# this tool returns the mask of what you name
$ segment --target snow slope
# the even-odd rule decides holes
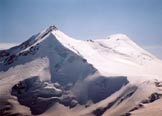
[[[83,57],[87,60],[88,63],[93,64],[93,65],[98,71],[104,75],[123,75],[131,77],[128,79],[133,80],[138,80],[144,78],[144,80],[147,79],[158,78],[162,75],[160,71],[162,68],[161,61],[154,56],[149,53],[141,48],[125,35],[121,34],[112,35],[106,39],[93,40],[85,41],[76,40],[69,38],[60,32],[54,31],[53,33],[64,46],[70,49],[77,54]],[[67,40],[63,40],[59,38],[67,38]]]
[[[59,104],[53,107],[61,107],[66,110],[69,114],[76,115],[96,115],[95,110],[101,107],[106,107],[104,111],[98,113],[106,116],[107,115],[112,115],[112,116],[126,113],[138,103],[140,103],[142,99],[147,98],[148,96],[156,91],[156,87],[152,84],[155,80],[162,81],[162,61],[157,58],[140,47],[135,43],[127,36],[123,34],[117,34],[109,36],[108,38],[95,40],[86,40],[88,41],[78,40],[74,39],[66,35],[54,26],[50,26],[50,27],[37,34],[33,35],[30,39],[19,45],[10,49],[6,50],[0,50],[0,98],[4,98],[4,96],[8,96],[10,99],[10,91],[13,91],[12,87],[22,81],[31,77],[35,76],[39,77],[42,82],[47,81],[54,83],[59,83],[63,91],[65,91],[59,99],[61,104],[65,106]],[[73,111],[66,107],[65,98],[66,97],[72,99],[70,102],[77,100],[81,106],[76,107]],[[90,100],[93,105],[88,108],[86,108],[83,106],[89,104]],[[107,109],[106,104],[112,103],[114,101],[112,105],[115,111],[109,106]],[[130,91],[133,91],[133,97],[131,94],[130,100],[127,99]],[[116,105],[121,99],[116,99],[123,97],[122,104]],[[124,102],[128,102],[129,108],[124,106]],[[43,99],[49,100],[54,98],[48,96],[48,98],[40,98]],[[147,87],[150,91],[141,92]],[[31,89],[28,93],[33,93],[33,91],[39,91]],[[133,98],[136,103],[130,102]],[[148,87],[145,83],[149,80]],[[78,109],[82,109],[80,113],[78,113]],[[18,95],[17,98],[22,97]],[[67,91],[66,88],[70,88]],[[144,97],[140,97],[141,94]],[[41,94],[46,94],[42,92]],[[48,91],[45,93],[48,94]],[[121,91],[125,91],[124,93]]]
[[[43,54],[44,54],[49,57],[57,57],[55,52],[60,52],[56,54],[58,54],[63,56],[67,58],[66,53],[67,52],[60,49],[66,49],[74,54],[75,54],[82,58],[86,59],[86,60],[89,64],[93,64],[93,68],[94,66],[98,71],[104,75],[125,75],[136,76],[137,81],[139,76],[140,80],[142,78],[140,77],[147,78],[151,77],[155,78],[159,78],[162,75],[160,71],[162,68],[162,62],[157,58],[151,54],[141,48],[125,35],[123,34],[118,34],[112,35],[105,39],[93,40],[81,41],[83,40],[76,40],[70,37],[69,37],[57,29],[56,29],[51,26],[51,27],[46,30],[45,30],[31,38],[32,39],[27,42],[26,41],[27,47],[24,47],[25,43],[16,48],[17,49],[10,50],[12,55],[13,54],[20,55],[19,57],[20,57],[21,61],[20,62],[16,61],[8,66],[3,66],[3,63],[1,69],[2,70],[9,69],[10,67],[24,63],[29,61],[22,60],[23,59],[27,59],[27,60],[32,56],[27,55],[28,59],[22,56],[20,54],[24,52],[29,52],[27,51],[31,49],[31,47],[37,47],[41,49],[37,51],[39,52],[33,56],[31,57],[34,59],[33,57],[39,57]],[[21,47],[22,49],[19,48]]]

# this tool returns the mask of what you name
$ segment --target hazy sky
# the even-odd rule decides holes
[[[0,0],[0,42],[20,43],[28,39],[32,35],[51,25],[55,25],[62,31],[68,35],[73,37],[77,39],[92,39],[105,38],[112,34],[118,33],[122,33],[126,34],[133,40],[138,44],[155,54],[162,58],[162,0]]]

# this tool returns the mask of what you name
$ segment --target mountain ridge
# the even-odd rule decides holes
[[[0,98],[6,96],[9,100],[13,99],[13,96],[17,97],[17,102],[25,106],[29,107],[32,114],[43,115],[47,116],[54,115],[55,111],[62,114],[60,110],[56,111],[58,109],[63,108],[67,114],[78,116],[88,115],[95,116],[107,115],[109,114],[112,116],[123,115],[131,112],[135,109],[141,108],[140,104],[145,104],[146,100],[148,103],[161,98],[161,85],[162,75],[161,71],[162,67],[162,62],[154,56],[140,47],[127,36],[122,34],[111,35],[107,39],[89,40],[84,41],[82,40],[76,40],[68,36],[59,30],[54,26],[50,26],[50,27],[37,34],[33,35],[30,39],[17,46],[7,50],[0,51],[0,94],[1,92]],[[52,113],[48,106],[54,110]],[[83,110],[78,112],[78,108]],[[74,108],[75,112],[74,111],[69,108]],[[149,90],[144,90],[149,87]],[[39,104],[42,104],[42,108]],[[128,108],[125,104],[129,106]]]
[[[12,51],[11,55],[2,57],[2,62],[3,62],[4,59],[4,62],[9,60],[16,59],[16,55],[18,57],[25,56],[30,53],[31,54],[33,54],[32,58],[36,54],[37,58],[40,55],[36,53],[40,47],[46,46],[49,50],[49,51],[44,50],[47,48],[41,49],[43,50],[39,52],[42,52],[44,51],[49,52],[55,49],[59,49],[61,48],[57,47],[57,45],[54,45],[57,43],[69,50],[73,52],[84,59],[89,63],[94,65],[98,70],[101,68],[100,73],[101,72],[110,72],[106,69],[102,68],[106,66],[111,65],[117,65],[121,64],[121,66],[125,67],[126,65],[125,64],[134,66],[141,67],[149,62],[153,63],[154,65],[154,61],[159,62],[161,61],[154,56],[141,48],[128,37],[127,35],[123,34],[117,34],[111,35],[106,39],[90,40],[84,41],[80,40],[76,40],[66,35],[62,32],[56,27],[54,26],[50,26],[50,27],[35,35],[34,35],[28,40],[24,42],[15,48],[11,48],[8,52]],[[103,65],[98,63],[99,60],[108,64],[105,65],[103,62]],[[44,40],[46,45],[40,45],[42,46],[38,45],[42,43],[44,42]],[[119,72],[116,69],[112,72]],[[11,62],[11,66],[13,61],[9,62],[9,66]],[[51,55],[48,53],[46,53],[46,55]],[[106,59],[108,59],[111,61],[106,61]],[[4,65],[5,63],[1,63],[1,65]],[[5,52],[7,52],[6,49]],[[1,54],[3,53],[2,51]],[[98,58],[93,58],[96,57]],[[115,63],[117,62],[118,64]]]

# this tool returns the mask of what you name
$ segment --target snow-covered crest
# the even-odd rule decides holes
[[[5,63],[1,63],[2,67],[1,68],[4,67],[4,69],[9,69],[11,65],[12,66],[16,66],[20,64],[22,60],[18,60],[23,58],[26,62],[30,59],[31,59],[30,53],[33,54],[32,59],[36,59],[34,57],[46,56],[49,58],[53,57],[54,59],[57,55],[56,56],[57,51],[60,55],[60,49],[65,49],[61,52],[71,51],[70,52],[87,61],[87,63],[92,64],[94,68],[98,70],[101,74],[106,75],[122,75],[126,76],[130,75],[132,77],[136,77],[135,81],[136,80],[138,80],[137,76],[138,77],[143,79],[143,77],[147,79],[158,78],[162,75],[160,71],[162,68],[162,64],[160,60],[140,47],[130,39],[127,35],[121,34],[115,34],[110,36],[106,39],[102,39],[87,41],[77,40],[72,38],[68,36],[62,32],[57,28],[54,26],[50,26],[50,27],[35,35],[25,42],[21,44],[17,47],[9,50],[4,51],[9,53],[11,55],[2,57],[1,60],[4,60],[4,62],[7,62],[7,60],[14,60],[16,61],[8,65],[5,65]],[[71,56],[66,56],[62,59],[68,59],[66,58]],[[59,61],[55,61],[56,64]],[[17,60],[14,59],[19,59]]]

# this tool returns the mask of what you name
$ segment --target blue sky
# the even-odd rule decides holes
[[[0,42],[20,43],[28,39],[32,35],[51,25],[55,25],[62,31],[68,35],[78,39],[93,39],[104,38],[112,34],[119,33],[123,33],[128,35],[135,42],[156,55],[162,58],[162,0],[0,0]]]

